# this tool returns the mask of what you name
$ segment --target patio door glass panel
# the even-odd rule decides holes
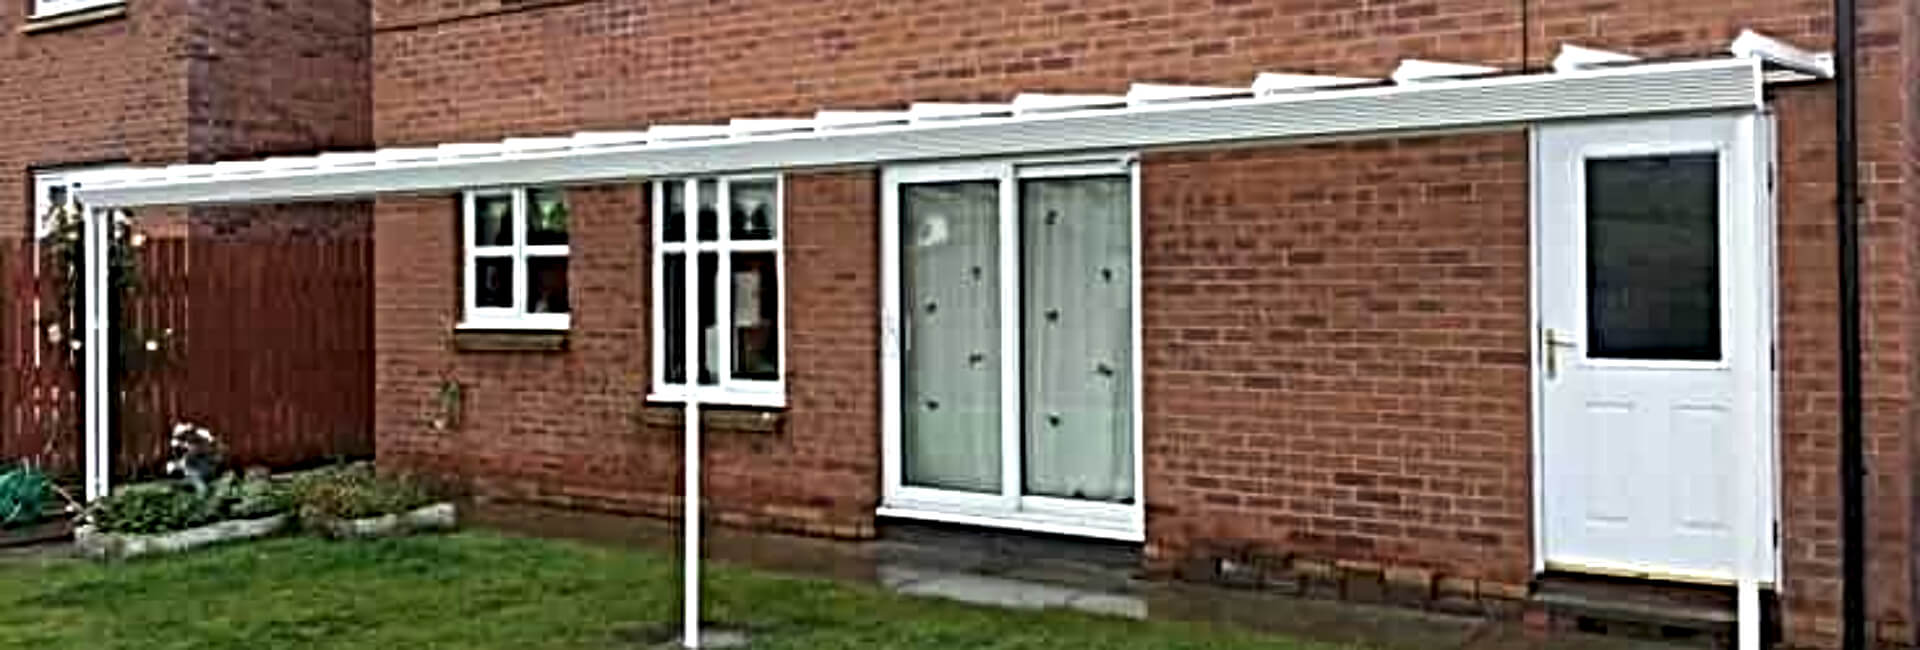
[[[1000,187],[994,180],[904,185],[900,191],[903,340],[902,429],[903,481],[909,485],[969,492],[996,493],[1002,491],[1001,408],[1001,288],[999,226]]]
[[[1106,502],[1130,502],[1133,496],[1132,393],[1130,180],[1124,176],[1024,179],[1020,185],[1023,400],[1024,494]]]

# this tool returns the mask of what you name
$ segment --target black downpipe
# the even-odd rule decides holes
[[[1858,183],[1856,33],[1855,0],[1834,0],[1836,121],[1837,211],[1841,395],[1840,469],[1842,508],[1842,646],[1848,650],[1864,650],[1867,646],[1865,605],[1864,526],[1864,456],[1862,425],[1862,391],[1859,266],[1860,233]]]

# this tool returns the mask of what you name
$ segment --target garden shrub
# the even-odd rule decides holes
[[[182,530],[225,520],[255,519],[289,512],[310,521],[356,519],[407,512],[437,502],[437,492],[424,482],[406,477],[378,475],[370,465],[364,463],[317,470],[285,480],[275,480],[262,475],[239,476],[229,473],[198,488],[181,481],[130,485],[97,502],[90,510],[89,520],[104,533],[153,534]]]
[[[406,476],[383,476],[376,473],[371,465],[362,463],[318,470],[292,480],[291,491],[296,513],[302,520],[357,519],[407,512],[434,503],[439,500],[433,489],[423,482]]]
[[[102,531],[114,533],[149,534],[177,531],[210,523],[219,517],[217,502],[171,484],[138,484],[125,487],[98,501],[90,511],[90,521]]]
[[[237,478],[229,474],[209,484],[204,494],[178,483],[148,483],[128,486],[103,499],[91,509],[91,522],[103,531],[114,533],[149,534],[173,532],[224,520],[257,519],[287,512],[291,505],[288,488],[264,477]]]
[[[220,509],[227,518],[238,519],[254,519],[287,512],[292,509],[292,495],[289,487],[264,476],[248,476],[237,480],[230,474],[215,482],[211,491],[212,498],[219,501]]]

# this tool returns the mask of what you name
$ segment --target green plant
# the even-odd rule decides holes
[[[132,297],[142,287],[139,251],[146,243],[146,236],[138,231],[130,212],[120,210],[105,213],[109,243],[106,264],[107,297],[115,336],[105,345],[115,390],[123,391],[151,375],[151,371],[168,363],[175,337],[174,328],[148,328],[143,310],[134,309]],[[49,228],[38,244],[45,249],[41,268],[56,282],[60,296],[46,302],[40,317],[45,329],[34,333],[66,351],[65,366],[76,386],[83,384],[86,365],[82,360],[85,320],[83,303],[89,270],[86,263],[85,210],[78,202],[64,201],[54,204],[45,216]],[[75,418],[68,424],[77,432],[83,420]]]
[[[128,297],[143,287],[137,250],[145,246],[146,236],[138,232],[129,212],[114,211],[101,215],[109,218],[108,287],[118,335],[110,350],[116,368],[145,368],[159,362],[161,350],[171,346],[175,332],[171,329],[148,331],[131,311]],[[84,211],[77,204],[63,203],[52,207],[45,217],[50,227],[41,244],[47,248],[46,258],[54,267],[50,270],[58,279],[61,296],[48,303],[42,322],[49,323],[49,339],[65,339],[76,361],[83,343],[77,330],[86,283]],[[76,328],[69,336],[64,328]]]
[[[319,470],[293,479],[291,487],[295,513],[303,520],[355,519],[406,512],[432,503],[437,500],[435,490],[421,481],[405,476],[381,476],[368,464],[356,464]]]
[[[42,516],[45,504],[51,492],[51,483],[43,473],[30,467],[21,466],[0,474],[0,528],[36,523]]]
[[[534,226],[543,231],[566,232],[569,226],[570,219],[568,205],[564,199],[557,193],[538,194],[536,199],[532,200]]]
[[[222,503],[222,510],[229,518],[242,519],[254,519],[287,512],[292,508],[292,495],[290,489],[285,485],[262,476],[251,476],[235,480],[231,474],[216,482],[214,493]]]
[[[140,484],[128,486],[97,502],[89,511],[90,521],[102,531],[116,533],[150,534],[175,531],[199,526],[217,519],[219,514],[218,501],[201,496],[172,484]]]
[[[460,426],[464,393],[462,384],[457,380],[449,378],[442,381],[436,394],[438,413],[433,416],[430,423],[435,430],[443,430],[456,429]]]

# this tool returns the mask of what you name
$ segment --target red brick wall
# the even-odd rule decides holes
[[[1516,133],[1149,156],[1143,171],[1147,462],[1149,557],[1161,561],[1251,549],[1414,566],[1453,576],[1521,584],[1530,577],[1527,140]]]
[[[1346,238],[1406,237],[1410,249],[1455,250],[1467,244],[1425,229],[1409,212],[1444,220],[1481,220],[1504,241],[1524,235],[1524,149],[1509,134],[1148,158],[1148,284],[1195,285],[1194,295],[1148,293],[1147,323],[1168,345],[1147,352],[1162,371],[1148,377],[1149,480],[1153,543],[1166,561],[1211,537],[1378,558],[1503,580],[1524,579],[1528,507],[1526,490],[1524,254],[1505,248],[1425,259],[1426,266],[1467,268],[1498,289],[1417,298],[1393,278],[1338,274],[1397,270]],[[1829,44],[1829,0],[1413,0],[1398,3],[1280,2],[926,2],[543,0],[374,1],[375,137],[382,145],[415,144],[746,116],[803,115],[824,107],[885,107],[912,100],[1002,100],[1021,90],[1112,92],[1135,80],[1241,85],[1263,69],[1383,75],[1402,57],[1544,67],[1562,42],[1616,48],[1652,56],[1717,54],[1745,26],[1815,49]],[[1786,626],[1797,644],[1828,645],[1837,624],[1837,436],[1830,87],[1815,86],[1775,92],[1781,121],[1780,358]],[[1920,340],[1917,234],[1906,217],[1915,200],[1911,92],[1917,66],[1913,2],[1862,0],[1867,199],[1866,290],[1873,575],[1920,575],[1914,560],[1920,429],[1913,345]],[[1182,329],[1175,305],[1221,300],[1255,280],[1322,292],[1325,302],[1273,305],[1276,316],[1240,316]],[[1906,580],[1875,582],[1871,610],[1889,640],[1912,640],[1918,594]],[[1366,262],[1328,256],[1315,266],[1237,249],[1231,242],[1284,236],[1327,251],[1364,253]],[[1379,180],[1400,200],[1361,195],[1367,179],[1342,179],[1339,161],[1371,162],[1397,156],[1420,164]],[[1281,221],[1247,233],[1214,221],[1230,214],[1349,215],[1318,233]],[[1326,459],[1354,471],[1293,470],[1253,479],[1253,451]],[[1218,415],[1223,402],[1194,388],[1202,376],[1234,384],[1233,395],[1265,396],[1240,417]],[[1405,351],[1288,340],[1317,332],[1413,341]],[[398,345],[424,368],[453,363],[441,339]],[[1296,419],[1282,452],[1262,447],[1260,423]],[[1419,338],[1460,317],[1478,338],[1468,343]],[[1227,360],[1175,350],[1267,346],[1260,354]],[[439,270],[393,278],[399,291],[452,278]],[[1448,166],[1491,174],[1485,186],[1448,183]],[[1441,386],[1454,393],[1387,399],[1393,387]],[[1332,380],[1364,369],[1402,373],[1388,378]],[[1382,435],[1322,448],[1343,431]],[[1413,230],[1375,233],[1373,223],[1397,223]],[[790,309],[812,308],[797,284]],[[1274,501],[1274,489],[1319,487]],[[1441,469],[1468,468],[1465,479],[1424,472]],[[1203,266],[1213,256],[1246,264]],[[1158,178],[1176,169],[1191,182]]]
[[[460,301],[456,202],[446,197],[381,201],[376,222],[377,434],[383,463],[459,477],[480,496],[660,515],[677,512],[683,436],[672,406],[644,404],[650,382],[649,227],[641,189],[633,185],[569,189],[573,217],[570,280],[575,298],[568,350],[561,352],[453,352],[452,348]],[[878,496],[877,267],[874,174],[853,172],[787,177],[786,280],[794,300],[788,309],[789,405],[777,430],[768,432],[709,426],[704,457],[707,495],[719,521],[840,536],[868,536]],[[457,425],[437,429],[430,421],[443,412],[436,397],[447,381],[459,384],[465,402]]]
[[[1259,2],[1172,1],[988,2],[941,0],[889,3],[812,0],[736,2],[614,0],[525,2],[494,0],[435,2],[375,1],[376,137],[383,144],[423,143],[742,116],[809,114],[820,108],[894,105],[911,100],[1006,99],[1019,90],[1112,91],[1135,79],[1246,85],[1260,70],[1287,69],[1385,75],[1400,57],[1452,58],[1518,64],[1519,5],[1511,0],[1435,0],[1372,4],[1310,0]]]
[[[0,78],[7,79],[7,92],[0,96],[0,125],[8,135],[0,140],[0,167],[6,171],[0,183],[0,234],[13,241],[29,236],[30,168],[127,160],[152,161],[175,159],[184,145],[188,121],[184,64],[176,54],[187,19],[182,0],[160,0],[129,5],[127,17],[58,31],[28,34],[17,29],[26,22],[29,2],[0,2],[0,50],[8,54],[0,60]]]
[[[33,168],[111,162],[154,164],[367,146],[371,140],[369,8],[366,0],[313,0],[285,3],[128,0],[124,15],[49,31],[23,32],[31,0],[0,2],[0,79],[6,80],[0,107],[0,206],[0,286],[8,287],[0,306],[10,345],[0,352],[0,364],[12,371],[0,387],[0,436],[15,436],[51,421],[22,409],[31,386],[45,381],[21,376],[41,335],[32,331],[32,296],[22,279],[31,274],[30,200]],[[346,206],[191,211],[151,209],[138,211],[142,227],[155,237],[187,237],[191,220],[193,237],[212,240],[368,237],[369,206]],[[217,426],[223,412],[246,411],[311,412],[310,396],[296,393],[230,409],[232,402],[214,402],[215,409],[177,406],[181,402],[208,403],[206,399],[174,399],[169,413],[122,414],[122,427],[189,417]],[[370,300],[351,310],[330,310],[326,317],[307,321],[316,328],[370,323]],[[342,430],[357,430],[355,443],[334,452],[364,454],[371,448],[370,418],[362,412]],[[233,295],[188,296],[198,317],[224,312]],[[253,349],[243,353],[261,365],[258,372],[299,372],[275,366],[271,350]],[[370,397],[371,364],[340,364],[358,374]],[[217,428],[222,435],[235,436],[276,423],[241,425]],[[343,268],[366,279],[369,258]],[[281,340],[292,346],[305,337],[291,330]],[[288,278],[311,277],[283,264]],[[370,326],[364,339],[357,349],[370,353]],[[192,392],[191,387],[175,385],[168,390]]]
[[[195,162],[265,154],[363,148],[371,144],[371,15],[368,0],[310,0],[268,3],[230,0],[222,2],[195,2],[185,49],[193,119],[188,147]]]

